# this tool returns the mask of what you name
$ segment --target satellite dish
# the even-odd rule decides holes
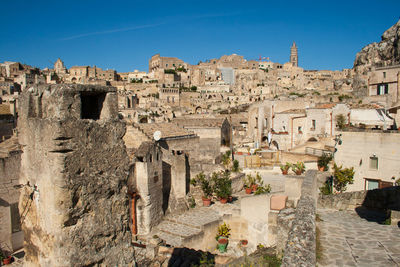
[[[160,140],[160,139],[162,135],[160,131],[155,131],[153,135],[154,140],[156,141]]]

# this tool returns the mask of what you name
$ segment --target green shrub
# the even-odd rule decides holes
[[[352,184],[354,180],[353,178],[354,176],[354,168],[342,168],[342,166],[338,167],[335,163],[334,166],[334,177],[333,182],[334,180],[334,186],[337,191],[342,192],[346,190],[347,183],[348,184]]]

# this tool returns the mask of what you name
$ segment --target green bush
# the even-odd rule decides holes
[[[346,190],[347,183],[348,184],[352,184],[354,180],[353,178],[355,173],[353,167],[349,168],[342,168],[342,166],[338,167],[335,163],[334,165],[334,177],[333,182],[334,180],[334,186],[337,191],[342,192]]]
[[[234,160],[233,162],[232,171],[236,173],[240,171],[239,162],[238,160]]]

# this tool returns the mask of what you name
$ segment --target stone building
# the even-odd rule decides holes
[[[180,92],[178,88],[160,88],[159,91],[159,98],[161,103],[166,105],[175,106],[179,106],[180,104]]]
[[[290,64],[291,62],[293,66],[298,67],[298,52],[297,47],[295,42],[294,41],[291,48],[290,59]]]
[[[143,236],[150,233],[153,227],[157,226],[163,217],[164,216],[163,203],[163,187],[164,183],[162,169],[162,153],[160,147],[154,143],[147,140],[131,153],[128,152],[131,159],[133,159],[130,169],[129,182],[128,184],[130,193],[132,192],[131,208],[132,228],[132,232],[133,236]]]
[[[129,162],[122,137],[125,133],[125,124],[118,119],[117,94],[115,88],[87,85],[62,84],[58,85],[35,86],[22,94],[19,122],[19,141],[23,148],[21,161],[20,182],[22,186],[19,207],[21,211],[25,210],[22,228],[24,232],[25,266],[69,266],[78,264],[84,266],[94,265],[109,266],[130,264],[133,260],[133,250],[131,246],[130,218],[128,204],[130,200],[127,186]]]
[[[21,220],[20,213],[24,216],[23,210],[19,210],[18,206],[19,196],[18,185],[19,187],[19,174],[22,151],[17,138],[14,137],[1,143],[0,144],[0,190],[1,194],[0,199],[0,249],[9,253],[13,252],[23,247],[23,233],[21,229]]]
[[[153,162],[162,162],[162,172],[156,171],[162,181],[162,206],[164,214],[169,212],[186,209],[185,197],[189,190],[189,186],[190,174],[192,170],[197,165],[192,162],[197,162],[197,150],[199,146],[199,138],[194,133],[183,128],[174,123],[141,123],[128,126],[127,134],[123,137],[128,150],[134,151],[145,145],[150,148],[150,142],[160,150],[159,158],[155,153],[152,157]],[[154,134],[159,131],[159,136],[158,140],[154,140]],[[151,177],[154,175],[138,175],[138,177]],[[147,170],[146,172],[150,173],[154,170]]]
[[[400,65],[391,65],[393,66],[379,67],[374,68],[368,75],[368,94],[373,100],[381,102],[388,106],[390,106],[399,101],[400,101]]]
[[[173,69],[181,67],[187,67],[187,64],[183,61],[175,57],[161,57],[160,54],[155,54],[157,55],[153,55],[149,61],[149,72],[153,72],[160,69]]]
[[[58,58],[56,62],[54,64],[54,71],[56,74],[60,74],[62,75],[67,73],[67,68],[65,66],[63,61],[59,58]]]
[[[354,167],[355,174],[354,177],[354,183],[347,185],[347,191],[353,191],[368,190],[392,186],[395,181],[400,178],[400,140],[398,131],[389,131],[391,132],[365,130],[361,129],[355,129],[351,130],[339,132],[341,141],[336,147],[337,149],[334,158],[336,164],[348,168]]]

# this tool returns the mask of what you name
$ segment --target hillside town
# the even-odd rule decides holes
[[[148,70],[124,72],[87,65],[66,67],[60,55],[51,68],[42,69],[17,62],[6,61],[0,64],[0,193],[0,240],[1,258],[13,260],[12,266],[192,266],[266,266],[266,258],[278,261],[285,266],[366,266],[373,261],[373,266],[399,266],[400,260],[400,20],[382,34],[381,42],[367,45],[355,55],[353,68],[340,70],[309,70],[302,68],[302,47],[293,42],[287,44],[288,61],[279,63],[261,56],[256,60],[248,60],[236,53],[190,64],[172,55],[149,55]],[[351,227],[342,227],[341,218],[351,222]],[[373,236],[360,238],[360,232]]]

